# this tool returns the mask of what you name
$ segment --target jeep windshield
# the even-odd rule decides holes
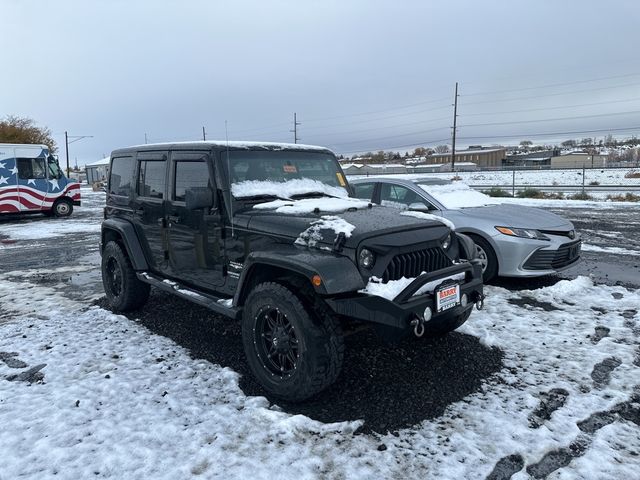
[[[331,197],[348,197],[347,183],[334,157],[325,152],[285,151],[243,151],[229,151],[228,165],[232,194],[237,199],[249,200],[280,199],[295,199],[326,196]]]

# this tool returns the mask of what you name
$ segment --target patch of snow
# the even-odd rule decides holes
[[[410,278],[402,277],[401,279],[388,281],[385,285],[379,277],[372,276],[364,289],[359,290],[359,292],[381,297],[391,301],[418,277]],[[464,280],[466,274],[461,273],[444,277],[428,282],[418,289],[414,295],[415,296],[421,295],[428,292],[433,292],[436,287],[446,280]],[[422,271],[421,275],[426,273]]]
[[[404,211],[400,214],[404,216],[409,216],[426,220],[438,221],[442,223],[453,231],[455,230],[455,225],[450,220],[440,216],[417,211]]]
[[[361,420],[324,424],[302,415],[288,415],[262,397],[247,397],[238,386],[239,374],[227,368],[189,356],[189,352],[170,339],[149,331],[138,322],[65,297],[50,287],[0,276],[0,303],[11,318],[0,325],[0,352],[17,352],[17,358],[31,366],[45,364],[43,383],[7,382],[4,377],[21,371],[0,362],[0,445],[3,478],[187,478],[192,476],[267,479],[286,473],[291,478],[441,478],[445,479],[486,478],[500,458],[519,453],[528,467],[555,450],[568,447],[578,436],[589,439],[584,453],[550,474],[548,478],[637,478],[640,467],[638,426],[621,416],[592,435],[581,432],[576,424],[631,398],[640,377],[640,367],[634,361],[640,345],[637,332],[640,291],[617,286],[595,285],[585,276],[534,290],[512,291],[487,285],[485,309],[474,314],[458,331],[504,351],[504,368],[472,394],[448,406],[440,416],[390,434],[353,434]],[[568,393],[567,401],[536,429],[528,422],[545,392],[560,387]],[[604,383],[596,383],[591,375],[595,365],[614,357],[620,362]],[[594,327],[607,326],[609,335],[594,342]],[[534,302],[546,302],[558,310],[545,311]],[[524,469],[512,478],[529,478]],[[458,334],[446,341],[457,343]],[[515,305],[513,300],[532,304]]]
[[[428,193],[446,209],[456,209],[472,207],[478,207],[490,205],[495,205],[500,203],[492,198],[471,188],[467,184],[460,182],[455,182],[450,184],[442,185],[419,184],[420,187]]]
[[[346,237],[350,237],[355,228],[356,227],[343,219],[343,218],[335,216],[322,216],[320,220],[314,222],[303,232],[299,236],[294,242],[295,244],[313,247],[323,240],[322,231],[325,230],[333,230],[336,236],[343,232]]]
[[[232,195],[236,198],[247,197],[262,195],[271,195],[285,198],[289,198],[293,195],[299,195],[308,193],[319,192],[335,197],[343,198],[348,197],[348,193],[345,188],[332,186],[313,179],[303,178],[280,182],[264,180],[250,180],[234,183],[231,186]]]
[[[14,224],[3,224],[1,231],[2,235],[7,235],[10,239],[17,240],[32,240],[48,238],[61,237],[70,234],[80,234],[100,232],[101,228],[101,224],[71,217],[63,219],[42,219],[36,218],[30,219]]]
[[[317,210],[324,212],[333,213],[343,212],[349,209],[356,209],[367,208],[370,202],[352,198],[336,198],[322,197],[320,198],[309,198],[297,200],[278,200],[257,204],[252,208],[273,210],[277,213],[288,214],[306,214],[311,213]]]
[[[636,250],[631,250],[619,247],[603,247],[586,243],[583,243],[581,249],[585,251],[607,253],[623,255],[640,256],[640,251]]]
[[[231,298],[227,299],[221,299],[216,302],[218,303],[225,307],[230,308],[233,306],[233,299]]]

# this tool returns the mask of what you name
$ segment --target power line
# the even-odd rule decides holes
[[[628,84],[618,85],[606,87],[601,87],[589,89],[579,90],[575,90],[568,92],[555,93],[521,97],[506,98],[464,103],[465,106],[471,105],[491,103],[497,103],[504,102],[527,99],[532,99],[555,96],[570,95],[595,91],[604,90],[610,90],[615,88],[632,87],[636,87],[640,86],[640,84],[635,83],[633,84]]]
[[[450,127],[439,127],[439,128],[427,130],[421,130],[417,132],[414,132],[383,137],[379,137],[372,139],[365,139],[350,141],[351,142],[333,143],[332,145],[340,146],[341,145],[351,145],[370,141],[383,140],[405,137],[414,135],[418,135],[424,133],[433,132],[442,130],[446,130]]]
[[[506,114],[539,111],[554,110],[559,109],[581,107],[588,106],[605,105],[615,103],[629,102],[633,101],[640,100],[640,97],[636,97],[632,98],[618,100],[614,100],[602,102],[598,102],[581,104],[567,105],[551,107],[544,107],[540,108],[528,109],[505,111],[492,112],[476,113],[468,113],[460,116],[466,117],[475,116],[497,115]]]
[[[585,83],[597,82],[599,81],[637,76],[640,76],[640,73],[635,73],[631,74],[619,75],[593,79],[581,80],[570,82],[549,84],[538,86],[504,90],[483,92],[461,95],[461,96],[465,97],[489,95],[524,91],[563,86],[567,86]]]
[[[440,144],[449,140],[449,137],[446,138],[433,140],[428,140],[420,142],[408,144],[391,146],[384,147],[384,149],[393,150],[391,149],[405,148],[409,147],[429,145]],[[361,149],[349,151],[339,151],[338,153],[344,154],[355,153],[377,150],[380,150],[380,148],[371,148],[367,149]]]
[[[467,127],[490,126],[506,125],[517,124],[534,123],[550,121],[572,120],[601,117],[613,116],[631,114],[635,114],[640,113],[640,109],[635,111],[621,112],[601,114],[586,115],[566,117],[562,117],[550,118],[535,120],[512,121],[506,122],[497,122],[474,124],[461,125],[460,127]]]
[[[634,126],[636,127],[616,128],[597,129],[589,130],[568,131],[537,133],[524,133],[512,135],[503,135],[481,136],[471,136],[459,137],[460,139],[467,140],[489,139],[508,138],[517,138],[538,137],[562,135],[573,135],[587,133],[593,133],[614,132],[638,130],[640,131],[640,126]]]

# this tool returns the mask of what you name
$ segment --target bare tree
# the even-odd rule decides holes
[[[55,153],[57,150],[56,142],[53,140],[51,132],[47,127],[37,127],[34,120],[26,117],[8,116],[5,119],[0,121],[0,142],[8,143],[29,144],[43,144],[48,146],[51,153]]]
[[[533,142],[529,140],[523,140],[520,142],[520,146],[527,147],[533,145]]]
[[[449,152],[449,148],[448,145],[439,145],[435,147],[435,152],[438,153],[447,153]]]

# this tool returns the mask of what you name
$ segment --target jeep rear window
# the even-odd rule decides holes
[[[109,188],[109,193],[116,195],[127,196],[129,195],[131,188],[131,181],[133,174],[133,157],[116,157],[112,159],[110,171]]]
[[[284,182],[295,179],[312,179],[336,187],[345,187],[345,181],[334,157],[330,154],[314,152],[280,151],[230,151],[229,156],[229,165],[231,182],[236,183],[253,180],[279,182]]]

